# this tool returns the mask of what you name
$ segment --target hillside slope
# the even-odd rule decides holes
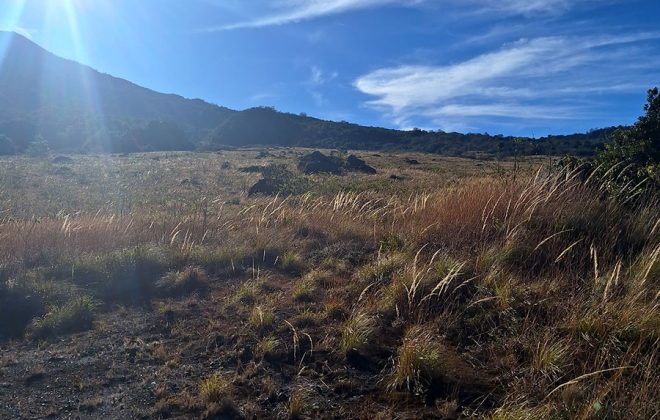
[[[549,136],[537,140],[507,136],[472,133],[468,134],[418,130],[405,131],[374,127],[367,127],[345,122],[332,122],[300,115],[283,113],[267,107],[258,107],[233,114],[211,134],[208,146],[229,145],[233,146],[250,145],[284,146],[372,150],[416,151],[455,156],[497,155],[502,156],[525,155],[562,155],[567,154],[590,155],[605,142],[616,128],[612,127],[593,131],[588,133],[563,136]]]
[[[159,93],[136,85],[130,82],[104,74],[75,62],[63,59],[52,54],[20,35],[2,32],[0,36],[0,57],[4,57],[0,69],[0,131],[12,139],[20,151],[38,134],[43,135],[54,149],[111,149],[123,141],[140,140],[139,130],[148,129],[149,122],[164,121],[176,124],[193,141],[202,140],[209,130],[220,124],[234,111],[198,100],[189,100],[177,95]],[[162,150],[160,143],[142,145]]]

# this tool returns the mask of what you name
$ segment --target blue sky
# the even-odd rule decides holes
[[[561,134],[633,122],[641,113],[647,89],[660,84],[660,0],[184,0],[1,0],[0,29],[18,31],[60,56],[77,60],[100,70],[156,90],[205,100],[236,109],[268,104],[284,111],[377,126],[541,136],[550,133]]]

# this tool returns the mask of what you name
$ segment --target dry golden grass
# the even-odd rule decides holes
[[[290,379],[302,374],[330,399],[328,380],[346,369],[358,376],[360,367],[369,372],[373,394],[359,395],[353,414],[407,410],[427,414],[436,411],[488,418],[651,418],[660,411],[657,394],[660,385],[657,365],[660,347],[660,208],[658,202],[622,203],[603,195],[594,179],[587,183],[576,173],[544,169],[510,178],[475,173],[452,183],[440,183],[437,171],[388,166],[385,174],[405,172],[410,178],[406,187],[360,188],[368,179],[319,178],[324,185],[298,197],[245,197],[233,179],[230,194],[220,197],[220,187],[208,187],[219,195],[203,201],[200,193],[186,192],[196,205],[165,208],[151,203],[129,212],[69,212],[36,218],[17,217],[0,224],[0,279],[13,304],[29,307],[31,318],[49,320],[49,308],[68,308],[67,289],[80,289],[104,303],[133,303],[133,292],[148,300],[159,295],[152,289],[164,276],[176,288],[202,284],[210,287],[210,297],[199,297],[206,328],[232,336],[225,345],[242,356],[237,372],[251,362],[265,370],[277,365]],[[279,377],[281,387],[293,390],[278,408],[296,419],[315,402]],[[208,405],[220,403],[227,391],[227,380],[207,375],[199,394]],[[187,324],[179,324],[174,331],[190,340],[209,340],[207,332],[187,332]],[[374,389],[393,391],[390,400],[376,399]],[[125,291],[122,299],[109,293],[108,284]],[[362,357],[357,370],[349,362],[355,351]],[[127,286],[136,284],[127,273],[140,272],[138,289]],[[166,169],[151,161],[148,165],[161,174]],[[408,394],[405,406],[400,405],[399,393]],[[224,168],[223,177],[239,171]],[[255,397],[245,390],[245,401]],[[333,368],[321,367],[330,359]],[[240,351],[253,347],[253,355]]]

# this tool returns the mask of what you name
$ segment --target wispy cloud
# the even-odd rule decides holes
[[[556,14],[564,12],[577,3],[584,3],[586,0],[496,0],[467,0],[466,3],[470,3],[478,7],[478,11],[493,11],[503,13],[525,14],[540,13],[549,13]]]
[[[310,69],[310,76],[308,80],[303,83],[307,88],[309,94],[310,94],[317,106],[322,106],[326,104],[325,96],[322,92],[323,86],[333,81],[338,77],[338,73],[336,71],[330,72],[326,72],[318,66],[314,65]]]
[[[560,36],[523,39],[460,63],[449,65],[404,65],[379,69],[358,78],[353,85],[363,93],[374,97],[367,105],[387,112],[396,125],[409,126],[411,118],[426,118],[439,125],[452,118],[499,117],[518,119],[568,119],[585,117],[578,104],[590,99],[589,95],[595,92],[635,90],[641,85],[657,82],[657,50],[643,41],[660,39],[660,31],[633,34],[579,37]]]
[[[474,13],[523,14],[523,15],[543,13],[559,14],[567,10],[576,4],[594,2],[594,0],[277,0],[273,0],[259,6],[260,13],[255,13],[253,17],[238,22],[201,29],[205,32],[210,32],[283,25],[357,10],[388,6],[409,7],[418,6],[423,4],[461,7]]]
[[[306,84],[313,86],[320,86],[330,82],[338,77],[338,72],[335,71],[331,72],[326,72],[318,66],[312,65],[310,69],[310,76]]]
[[[266,10],[266,14],[260,14],[251,19],[235,23],[202,29],[204,31],[218,31],[273,26],[313,19],[323,16],[337,14],[355,10],[370,8],[394,4],[407,5],[418,3],[423,0],[283,0],[285,1],[270,2],[268,6],[261,10]]]

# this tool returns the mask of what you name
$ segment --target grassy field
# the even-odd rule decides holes
[[[658,356],[660,331],[660,207],[657,202],[627,203],[607,198],[596,181],[554,167],[550,158],[512,162],[470,160],[419,154],[355,153],[376,169],[378,174],[304,175],[295,170],[295,160],[309,150],[274,149],[195,153],[160,153],[124,156],[19,157],[0,159],[0,417],[167,418],[446,418],[469,417],[499,419],[572,418],[652,418],[660,412]],[[247,191],[261,177],[258,166],[287,165],[291,171],[281,195],[248,197]]]

